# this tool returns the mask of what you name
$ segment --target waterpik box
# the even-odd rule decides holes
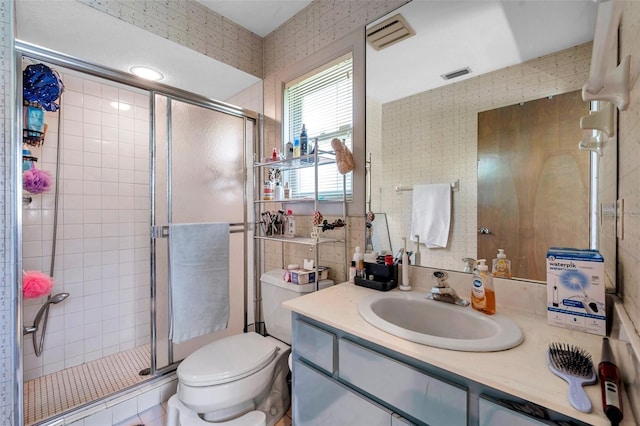
[[[604,271],[604,259],[597,250],[588,250],[568,248],[559,248],[551,247],[548,252],[546,261],[547,269],[547,291],[548,297],[547,312],[548,324],[600,335],[606,335],[606,321]]]

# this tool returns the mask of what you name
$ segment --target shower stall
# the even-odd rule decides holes
[[[251,256],[252,245],[247,205],[248,164],[257,134],[257,114],[153,83],[142,83],[126,75],[25,45],[19,47],[23,66],[42,62],[58,72],[64,85],[59,111],[45,113],[46,132],[42,144],[23,145],[25,165],[47,172],[53,181],[50,191],[39,194],[23,192],[22,227],[22,270],[37,271],[53,277],[54,286],[48,297],[24,298],[20,311],[25,330],[22,345],[23,362],[24,424],[35,424],[61,416],[66,412],[96,403],[175,369],[175,364],[208,341],[247,330],[247,300],[253,292],[248,283],[253,279]],[[230,223],[230,316],[227,329],[180,344],[173,344],[169,338],[170,285],[180,286],[169,282],[167,226],[171,224],[219,222]]]

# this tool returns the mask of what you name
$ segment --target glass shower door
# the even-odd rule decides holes
[[[244,326],[244,308],[247,242],[244,227],[246,221],[245,164],[247,139],[253,137],[247,130],[247,118],[161,95],[155,95],[156,126],[155,130],[154,185],[153,208],[156,227],[182,223],[225,222],[231,224],[229,263],[229,282],[230,315],[227,329],[204,336],[179,344],[173,344],[169,339],[169,309],[168,238],[154,238],[155,262],[156,370],[182,359],[203,345],[227,335],[242,333]]]

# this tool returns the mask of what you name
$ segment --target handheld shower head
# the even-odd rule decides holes
[[[69,293],[65,292],[61,293],[59,293],[51,297],[47,302],[47,303],[54,304],[60,303],[68,297],[69,297]]]

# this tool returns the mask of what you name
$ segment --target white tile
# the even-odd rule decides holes
[[[88,109],[100,111],[102,110],[102,101],[100,97],[92,95],[85,94],[84,97],[84,107]]]
[[[103,112],[101,117],[101,121],[103,128],[103,133],[104,131],[104,127],[117,127],[118,125],[118,115],[115,113]]]
[[[103,124],[101,135],[102,133],[102,140],[105,141],[118,141],[118,128],[116,127],[104,126]]]
[[[102,410],[91,416],[85,418],[85,425],[98,426],[110,426],[113,424],[112,417],[112,408],[107,408]]]
[[[134,424],[142,424],[137,417],[138,410],[137,407],[137,398],[134,397],[117,405],[113,406],[114,413],[113,420],[114,424],[120,422],[124,421],[131,417],[135,416],[138,423],[131,423]]]
[[[85,123],[97,125],[101,125],[102,123],[102,114],[100,111],[92,110],[87,109],[81,117]]]
[[[143,394],[138,397],[138,409],[140,413],[155,406],[161,403],[160,396],[160,388],[150,390]]]
[[[117,100],[118,98],[118,88],[110,84],[102,84],[102,89],[101,96],[106,99],[109,100]]]
[[[97,124],[84,123],[83,130],[83,136],[91,138],[100,139],[102,138],[101,125]]]
[[[86,167],[94,167],[98,168],[102,166],[102,161],[101,154],[98,152],[89,152],[85,151],[83,158],[83,165]]]
[[[64,101],[65,105],[70,105],[82,107],[83,105],[83,95],[81,92],[74,90],[65,90],[64,95]]]
[[[96,96],[100,96],[102,95],[101,84],[95,81],[85,79],[83,82],[83,93],[92,95]]]

